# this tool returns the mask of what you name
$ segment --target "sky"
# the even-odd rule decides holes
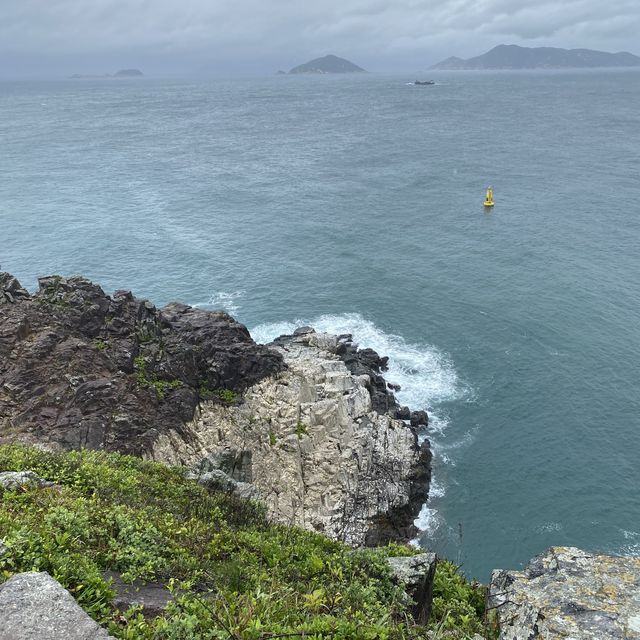
[[[536,46],[580,47],[640,54],[640,0],[350,0],[60,0],[0,0],[0,77],[68,75],[74,73],[112,73],[120,68],[138,67],[150,75],[263,75],[290,68],[316,57],[332,53],[348,59],[370,71],[385,72],[422,70],[448,56],[472,57],[502,43]]]

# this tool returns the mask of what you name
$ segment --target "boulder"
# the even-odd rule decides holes
[[[0,273],[0,305],[6,302],[10,303],[14,303],[18,300],[28,298],[30,297],[28,291],[24,289],[16,278],[5,272]]]
[[[189,473],[187,477],[194,479],[201,485],[210,489],[236,495],[241,498],[257,500],[260,498],[258,490],[250,483],[235,480],[221,469],[215,469],[210,471],[202,473]]]
[[[15,575],[0,586],[0,640],[104,640],[113,638],[83,611],[68,591],[47,573],[24,573]]]
[[[29,488],[37,488],[58,487],[54,483],[41,478],[32,471],[9,471],[0,473],[0,487],[6,490],[17,490]]]
[[[428,415],[426,411],[423,410],[411,411],[410,419],[411,425],[416,428],[428,426]]]
[[[533,559],[523,572],[498,570],[492,573],[487,602],[488,611],[495,619],[500,631],[499,640],[557,640],[561,639],[600,640],[640,640],[640,558],[618,557],[589,553],[573,547],[553,547]]]
[[[412,611],[415,621],[420,624],[426,624],[429,619],[432,605],[433,593],[433,584],[437,562],[436,555],[432,553],[421,553],[421,554],[409,557],[394,557],[388,558],[388,562],[391,567],[394,581],[402,587],[413,602]]]

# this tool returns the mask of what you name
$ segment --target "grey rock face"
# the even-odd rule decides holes
[[[38,475],[31,471],[23,471],[19,472],[15,471],[9,471],[0,473],[0,486],[6,490],[17,490],[24,487],[32,487],[43,488],[57,486],[52,482],[40,478]]]
[[[241,498],[259,500],[260,496],[256,488],[250,483],[237,481],[220,469],[215,469],[210,471],[198,474],[194,473],[187,474],[189,478],[195,479],[202,485],[208,488],[237,495]]]
[[[433,596],[433,584],[437,562],[436,555],[432,553],[425,553],[410,557],[397,557],[387,558],[392,569],[395,580],[413,600],[413,617],[419,624],[427,624],[430,615]]]
[[[427,497],[430,477],[430,451],[427,444],[419,447],[415,430],[389,415],[378,413],[372,406],[369,376],[352,374],[336,352],[344,341],[338,337],[306,330],[294,336],[280,339],[270,346],[284,359],[287,368],[246,390],[243,403],[235,407],[202,402],[200,413],[184,432],[173,431],[160,436],[149,456],[164,462],[197,465],[204,457],[238,482],[251,481],[274,519],[314,530],[356,546],[385,542],[391,539],[408,539],[414,535],[413,520]],[[200,465],[200,474],[213,471]]]
[[[640,558],[617,557],[591,554],[572,547],[553,547],[531,561],[524,572],[498,570],[493,572],[489,589],[488,608],[495,615],[500,628],[500,640],[547,640],[564,639],[587,640],[640,640]]]
[[[104,640],[113,638],[84,612],[69,593],[59,583],[46,573],[22,573],[14,576],[0,586],[0,640]]]

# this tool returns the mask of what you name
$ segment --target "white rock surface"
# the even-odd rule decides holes
[[[205,457],[227,460],[222,469],[236,480],[253,483],[272,517],[282,522],[321,532],[354,545],[377,542],[381,530],[394,526],[395,512],[404,510],[405,525],[412,520],[409,503],[424,500],[429,478],[429,451],[423,448],[422,457],[415,432],[403,422],[372,411],[367,376],[353,376],[333,351],[338,343],[335,336],[313,333],[294,337],[289,342],[275,346],[284,356],[288,369],[253,386],[246,392],[242,405],[232,407],[207,402],[185,433],[172,432],[159,438],[149,457],[164,462],[194,465]]]

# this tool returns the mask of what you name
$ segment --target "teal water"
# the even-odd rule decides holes
[[[371,346],[391,356],[389,379],[402,384],[401,401],[430,410],[435,480],[431,498],[421,514],[421,544],[461,561],[467,574],[486,579],[491,568],[516,568],[551,544],[569,544],[607,552],[640,554],[640,111],[640,73],[627,71],[512,73],[437,73],[437,86],[408,86],[413,77],[279,77],[251,80],[0,83],[0,265],[33,289],[39,274],[85,274],[110,291],[125,287],[160,304],[175,300],[231,311],[262,341],[301,322],[336,331],[351,330],[363,346]],[[480,205],[487,185],[494,185],[496,209],[486,213]]]

